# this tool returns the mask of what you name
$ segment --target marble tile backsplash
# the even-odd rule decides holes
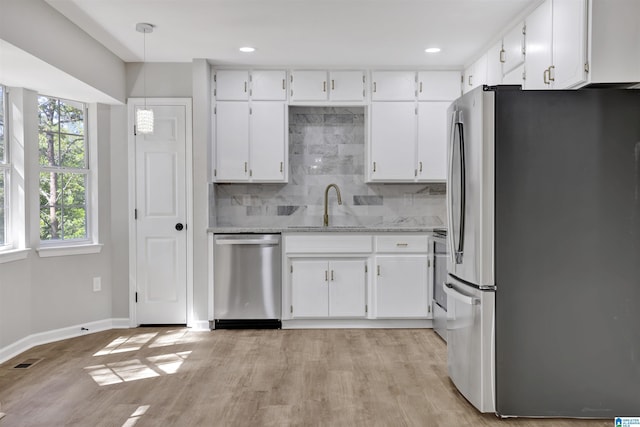
[[[364,107],[289,107],[289,184],[211,184],[209,199],[211,209],[210,226],[264,227],[280,227],[304,225],[322,225],[324,204],[324,190],[329,183],[336,183],[341,191],[342,205],[338,205],[335,191],[331,189],[329,193],[329,213],[331,225],[401,226],[442,226],[446,224],[445,184],[368,184],[364,183],[365,137]]]

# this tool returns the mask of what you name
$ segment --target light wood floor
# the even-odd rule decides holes
[[[19,426],[275,426],[302,425],[340,426],[452,426],[553,427],[612,426],[613,420],[561,420],[517,419],[501,420],[490,414],[481,415],[457,392],[446,374],[446,345],[430,330],[263,330],[197,332],[179,328],[142,328],[127,330],[112,330],[37,347],[0,366],[0,404],[6,415],[0,422],[0,427]],[[13,369],[15,365],[27,359],[43,359],[28,369]]]

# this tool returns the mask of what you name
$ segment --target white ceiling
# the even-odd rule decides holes
[[[45,0],[52,6],[126,62],[139,62],[143,60],[143,35],[134,29],[137,22],[147,22],[156,26],[154,32],[146,36],[146,60],[150,62],[191,62],[193,58],[204,58],[216,65],[237,65],[321,67],[354,67],[459,69],[473,61],[479,53],[497,39],[502,31],[538,4],[542,0]],[[245,45],[254,46],[256,51],[250,54],[239,53],[238,48]],[[423,49],[433,46],[441,47],[442,53],[427,55]]]

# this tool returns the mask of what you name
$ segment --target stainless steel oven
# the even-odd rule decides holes
[[[447,312],[447,295],[444,290],[443,285],[447,279],[447,258],[448,254],[447,235],[446,229],[438,229],[434,231],[432,240],[433,264],[433,277],[431,282],[433,286],[432,292],[433,298],[432,304],[433,320],[433,326],[434,330],[443,340],[447,340],[446,332]]]

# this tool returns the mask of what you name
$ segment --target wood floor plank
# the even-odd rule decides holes
[[[611,420],[499,419],[493,414],[480,414],[457,391],[447,376],[445,343],[429,329],[399,330],[293,330],[191,331],[185,328],[165,327],[107,331],[36,347],[0,366],[0,402],[6,415],[0,422],[0,427],[21,426],[137,426],[412,426],[601,427],[613,425]],[[30,358],[43,359],[28,369],[12,369],[17,363]]]

